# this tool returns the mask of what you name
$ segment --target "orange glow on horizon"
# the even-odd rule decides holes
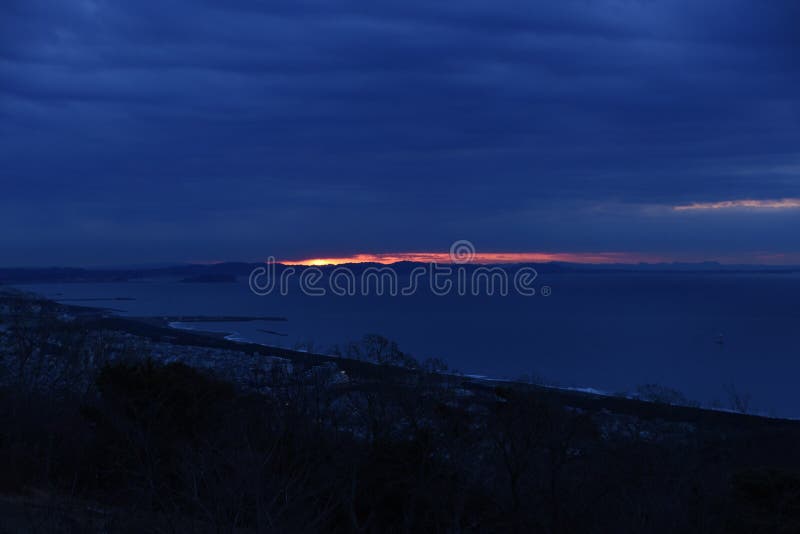
[[[559,262],[608,264],[616,263],[660,262],[664,259],[638,254],[614,252],[581,253],[514,252],[505,253],[475,253],[474,257],[469,263],[480,264],[537,263]],[[311,258],[299,260],[280,260],[284,265],[314,266],[339,265],[357,263],[367,263],[390,264],[404,261],[422,263],[439,263],[444,264],[455,263],[449,253],[423,252],[408,252],[404,253],[368,254],[357,254],[349,256],[324,258]]]

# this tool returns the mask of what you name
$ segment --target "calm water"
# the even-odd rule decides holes
[[[752,395],[752,407],[763,412],[800,418],[800,275],[600,274],[542,276],[553,289],[552,296],[437,297],[426,293],[408,297],[311,297],[299,295],[257,297],[250,292],[246,284],[185,284],[163,281],[104,284],[56,284],[21,286],[52,298],[134,297],[135,301],[80,303],[117,308],[129,315],[272,315],[288,317],[287,323],[203,324],[201,328],[235,332],[238,337],[267,344],[289,347],[310,341],[317,352],[367,333],[380,333],[398,341],[403,349],[419,357],[438,356],[460,371],[502,378],[532,375],[553,384],[595,388],[611,392],[630,391],[640,384],[656,383],[679,389],[690,398],[706,403],[716,400],[728,404],[722,385],[731,384]],[[278,331],[286,336],[263,333],[259,329]],[[724,345],[716,343],[718,334],[724,334]]]

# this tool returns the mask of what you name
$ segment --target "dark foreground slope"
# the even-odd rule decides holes
[[[219,338],[166,329],[151,321],[131,321],[88,309],[61,306],[17,293],[0,297],[2,339],[0,425],[0,531],[21,532],[647,532],[800,532],[800,425],[794,422],[558,391],[521,384],[496,385],[443,374],[436,362],[418,363],[387,340],[374,335],[343,349],[344,359],[230,342]]]

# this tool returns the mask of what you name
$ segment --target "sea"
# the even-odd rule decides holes
[[[309,296],[298,290],[259,296],[252,292],[246,279],[233,283],[184,283],[170,279],[153,279],[116,283],[76,283],[21,285],[17,287],[68,303],[109,308],[124,316],[281,316],[287,321],[191,323],[173,325],[227,333],[231,339],[323,353],[368,334],[380,334],[398,342],[401,349],[419,358],[442,358],[454,371],[501,380],[523,379],[558,387],[589,388],[611,394],[629,394],[650,383],[680,391],[687,398],[706,406],[725,407],[731,404],[732,392],[748,398],[751,411],[781,417],[800,418],[800,273],[627,273],[560,273],[541,275],[550,290],[548,295],[460,295],[454,293],[442,296],[421,290],[412,295]]]

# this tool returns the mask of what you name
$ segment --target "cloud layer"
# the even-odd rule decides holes
[[[637,251],[684,258],[799,252],[796,213],[740,214],[679,213],[657,208],[731,200],[797,198],[800,184],[800,59],[800,4],[792,0],[768,2],[729,0],[494,2],[407,1],[402,2],[213,0],[142,2],[12,0],[0,4],[0,244],[7,253],[4,264],[102,263],[318,256],[417,250],[444,250],[454,238],[469,238],[485,250]]]

